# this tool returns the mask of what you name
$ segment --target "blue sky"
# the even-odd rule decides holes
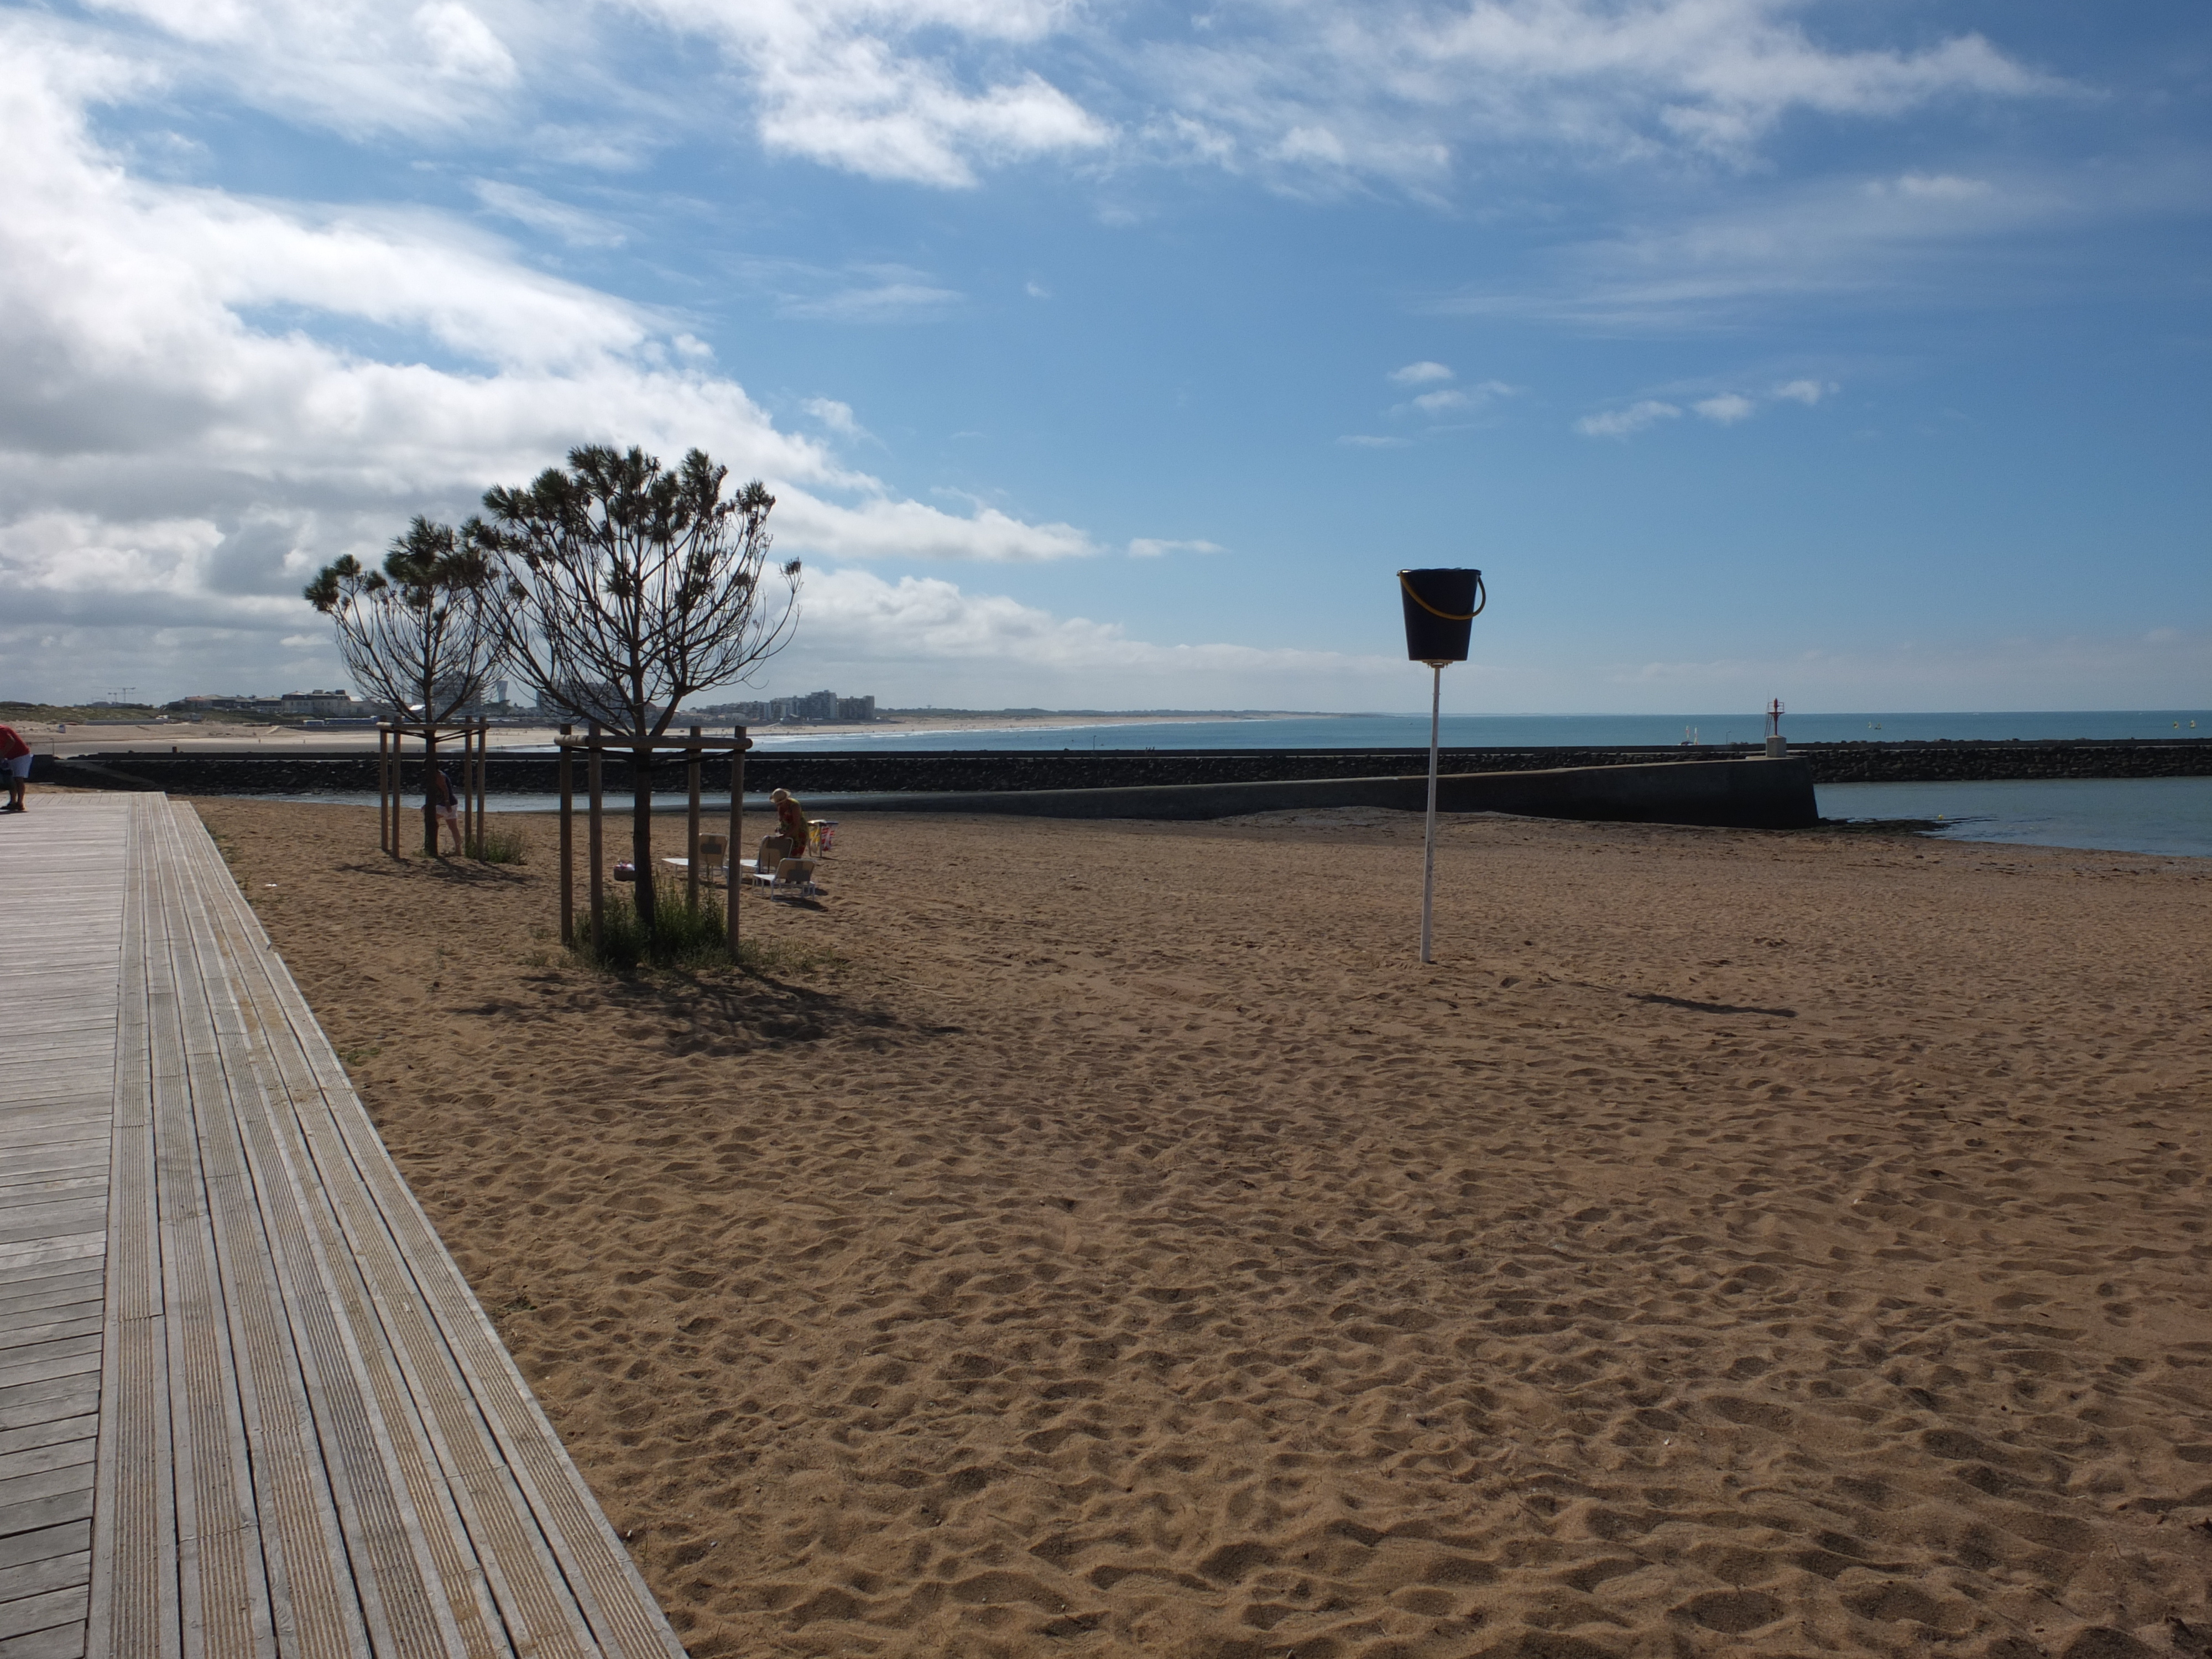
[[[872,691],[890,703],[1393,709],[1425,701],[1399,639],[1394,568],[1477,563],[1494,596],[1449,704],[1466,712],[1950,708],[2202,706],[2212,666],[2208,498],[2212,17],[2202,6],[1744,0],[1237,0],[1201,9],[1024,0],[630,0],[629,4],[116,0],[0,9],[0,695],[61,697],[333,684],[337,658],[298,587],[337,553],[374,554],[414,512],[454,518],[589,439],[708,451],[776,489],[779,550],[807,563],[803,625],[763,689]]]

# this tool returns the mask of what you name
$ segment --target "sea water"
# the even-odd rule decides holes
[[[1824,784],[1815,787],[1819,808],[1825,817],[1852,819],[1913,819],[1941,821],[1932,834],[1952,839],[2212,858],[2212,777],[2177,778]]]
[[[802,728],[751,727],[758,749],[880,750],[1014,750],[1425,748],[1430,734],[1426,714],[1265,715],[1136,721],[1101,715],[1096,721],[1052,726],[930,728],[926,714],[884,730],[811,733]],[[2103,739],[2212,737],[2212,710],[2101,712],[1785,714],[1781,724],[1785,736],[1801,742]],[[1619,715],[1444,715],[1439,738],[1446,747],[1483,748],[1712,745],[1759,743],[1765,733],[1763,714],[1741,711],[1713,714]]]
[[[1825,817],[1940,820],[1944,837],[2212,858],[2212,778],[1820,785],[1815,793]],[[1429,735],[1427,717],[1396,714],[1267,716],[1140,721],[1102,717],[1093,725],[929,729],[926,721],[873,732],[817,732],[753,727],[758,750],[860,751],[1425,748]],[[1800,742],[2112,739],[2212,737],[2212,710],[1784,714],[1784,734]],[[1495,748],[1753,744],[1764,734],[1763,716],[1740,713],[1702,715],[1444,715],[1440,737],[1446,747]],[[558,805],[553,795],[492,794],[490,811],[546,811]],[[374,793],[337,793],[298,798],[371,805]],[[683,794],[655,792],[658,810],[681,807]],[[726,811],[727,793],[707,799],[708,815]],[[610,799],[611,811],[627,805],[627,795]]]

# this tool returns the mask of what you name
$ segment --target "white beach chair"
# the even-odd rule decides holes
[[[725,834],[702,834],[700,838],[702,880],[709,883],[727,881],[730,874],[727,858],[728,838]],[[687,855],[663,856],[659,862],[678,873],[689,872],[690,860]]]

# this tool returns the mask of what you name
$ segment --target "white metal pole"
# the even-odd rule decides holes
[[[1432,963],[1432,911],[1438,771],[1438,744],[1442,663],[1433,663],[1431,734],[1430,750],[1425,842],[1425,866],[1420,938],[1420,960],[1425,964]]]

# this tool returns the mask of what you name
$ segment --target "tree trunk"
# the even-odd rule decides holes
[[[423,812],[426,855],[435,858],[439,851],[439,826],[432,781],[437,764],[437,739],[434,726],[429,726],[426,720],[424,760],[422,782],[424,797]]]
[[[654,934],[656,920],[656,885],[651,847],[652,769],[653,752],[649,747],[633,750],[633,854],[635,902],[643,933],[650,939]]]

